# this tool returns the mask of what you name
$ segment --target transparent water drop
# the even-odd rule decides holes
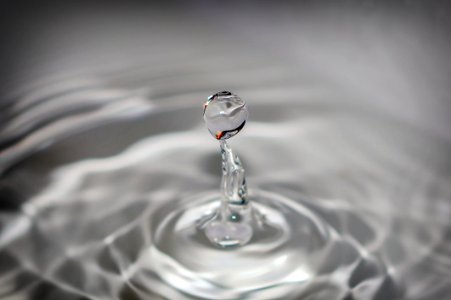
[[[244,100],[228,91],[222,91],[210,96],[204,106],[204,117],[207,127],[210,132],[216,139],[221,140],[227,139],[237,134],[244,126],[249,114]]]
[[[201,223],[206,236],[212,243],[224,248],[239,246],[248,243],[251,239],[254,231],[252,227],[255,215],[252,213],[252,209],[249,205],[247,198],[247,189],[244,169],[239,158],[232,150],[225,140],[235,135],[243,128],[248,117],[248,112],[245,101],[236,95],[226,91],[223,91],[210,96],[204,107],[204,119],[208,129],[213,136],[220,141],[220,145],[222,160],[222,173],[221,190],[222,200],[220,209]]]

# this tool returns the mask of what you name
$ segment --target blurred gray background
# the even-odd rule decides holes
[[[114,72],[139,65],[162,65],[166,62],[172,66],[189,61],[197,61],[200,69],[203,64],[202,58],[215,59],[228,63],[240,57],[260,57],[270,65],[276,63],[289,65],[312,76],[316,72],[321,78],[363,95],[359,100],[421,126],[441,136],[451,139],[450,110],[451,69],[449,57],[451,37],[450,6],[447,1],[248,1],[177,1],[173,2],[135,1],[38,1],[2,1],[0,12],[1,73],[0,98],[3,103],[16,101],[28,89],[70,76]],[[221,69],[212,72],[220,76]]]

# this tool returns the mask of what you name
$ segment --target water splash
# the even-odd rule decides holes
[[[235,135],[243,128],[248,117],[248,111],[245,102],[237,96],[227,91],[223,91],[210,96],[204,106],[204,119],[211,134],[220,141],[222,164],[221,195],[222,196],[220,208],[210,216],[200,221],[200,228],[204,230],[206,235],[210,241],[222,247],[233,247],[246,244],[250,241],[254,230],[251,225],[255,223],[261,227],[262,219],[257,222],[254,219],[257,215],[249,204],[247,197],[247,188],[245,176],[245,171],[238,156],[233,153],[226,140]]]
[[[51,285],[54,294],[70,294],[94,299],[165,298],[175,299],[210,298],[294,298],[341,299],[347,297],[358,299],[383,299],[408,297],[429,286],[433,277],[436,282],[446,282],[448,272],[446,243],[442,237],[449,227],[449,174],[443,170],[449,151],[447,144],[374,112],[330,100],[333,96],[293,88],[280,89],[269,88],[253,91],[260,101],[252,106],[252,122],[246,125],[246,138],[236,137],[251,185],[246,198],[265,216],[265,230],[254,232],[248,244],[229,250],[215,247],[198,228],[199,215],[210,215],[217,210],[221,195],[217,192],[219,156],[214,144],[204,139],[204,125],[200,123],[198,101],[203,93],[192,93],[192,102],[176,95],[156,97],[144,96],[140,102],[127,102],[138,111],[142,104],[151,104],[151,117],[122,119],[122,110],[108,109],[116,106],[108,101],[103,111],[111,125],[99,127],[105,119],[92,117],[97,127],[78,135],[66,133],[54,138],[58,143],[32,156],[19,168],[14,167],[19,158],[27,157],[53,134],[43,126],[24,137],[25,144],[13,144],[7,148],[13,161],[3,157],[9,171],[6,177],[10,186],[24,178],[37,185],[39,177],[31,177],[34,169],[50,165],[50,177],[27,197],[17,213],[2,214],[1,221],[4,225],[0,240],[2,260],[10,262],[2,285],[9,295],[38,295],[39,287]],[[99,146],[99,135],[103,142],[121,140],[124,146],[134,142],[124,138],[139,128],[145,128],[135,143],[126,150],[118,146],[107,155],[92,155]],[[66,156],[84,148],[90,158]],[[73,125],[83,123],[84,114],[72,116]],[[68,119],[63,118],[48,124],[56,128]],[[12,288],[20,281],[29,289]],[[225,256],[232,263],[220,269]],[[244,271],[234,273],[238,264]],[[177,118],[177,125],[166,122]],[[263,281],[260,274],[270,275]],[[11,187],[10,196],[17,191]],[[279,249],[293,249],[287,253]]]

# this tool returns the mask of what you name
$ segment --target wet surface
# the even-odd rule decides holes
[[[196,298],[234,299],[241,297],[319,299],[445,299],[450,292],[451,272],[450,254],[451,174],[450,146],[445,115],[448,107],[437,104],[447,89],[437,74],[447,72],[445,65],[438,69],[436,63],[408,45],[424,39],[425,32],[414,33],[415,26],[384,13],[367,22],[356,14],[343,14],[362,25],[358,31],[340,30],[348,27],[339,12],[333,20],[319,23],[307,15],[302,24],[291,17],[273,27],[265,27],[266,23],[246,24],[246,10],[234,14],[233,25],[219,16],[214,26],[204,26],[206,22],[188,15],[184,26],[176,25],[170,20],[136,13],[116,28],[122,33],[135,32],[123,40],[125,45],[144,45],[151,56],[129,54],[127,58],[105,49],[107,38],[97,44],[99,53],[105,52],[104,62],[115,61],[114,66],[106,66],[100,59],[93,64],[75,47],[69,52],[69,42],[60,44],[61,60],[36,63],[30,72],[44,75],[39,81],[17,77],[8,94],[14,102],[3,104],[0,132],[0,206],[0,297],[24,299],[186,299]],[[312,218],[287,218],[293,228],[319,228],[305,225],[308,219],[327,229],[316,242],[293,239],[293,249],[307,249],[281,267],[309,270],[292,278],[294,284],[271,290],[252,283],[253,289],[244,285],[250,277],[241,277],[242,286],[225,277],[221,292],[204,292],[204,280],[215,281],[207,259],[201,264],[184,255],[183,250],[204,251],[205,258],[225,255],[208,247],[202,239],[178,249],[171,239],[155,244],[160,227],[171,214],[181,215],[204,194],[217,192],[220,178],[220,159],[217,147],[205,129],[202,118],[202,105],[207,95],[223,89],[232,90],[248,101],[250,119],[241,133],[231,141],[246,168],[251,195],[276,195],[274,199],[286,199]],[[199,271],[184,284],[173,284],[170,277],[161,276],[162,253],[169,253],[183,265]],[[275,206],[286,216],[296,211],[261,196],[263,210]],[[285,36],[292,36],[288,48],[279,51],[277,30],[284,30]],[[277,252],[253,249],[259,262],[277,257]],[[406,65],[423,60],[421,81]],[[328,38],[308,35],[307,24],[324,24],[313,32],[330,34]],[[208,16],[204,7],[191,10],[194,15]],[[389,20],[395,29],[390,35],[383,30]],[[75,35],[81,41],[90,41],[90,33]],[[264,31],[271,40],[269,44],[258,34]],[[373,45],[385,44],[382,52],[375,51]],[[148,24],[173,25],[158,29]],[[51,31],[56,38],[66,29]],[[236,27],[247,29],[238,35]],[[365,58],[365,63],[354,63],[360,58]],[[427,94],[430,103],[421,102]],[[342,24],[333,30],[331,23]],[[300,229],[298,236],[309,235]],[[344,63],[351,56],[353,63]],[[120,46],[122,50],[134,47]]]

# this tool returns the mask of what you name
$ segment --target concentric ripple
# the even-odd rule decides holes
[[[365,296],[371,298],[381,288],[381,284],[391,279],[383,265],[354,243],[342,238],[329,226],[297,202],[272,194],[260,192],[252,197],[253,208],[265,217],[265,227],[254,236],[248,245],[232,250],[219,249],[211,245],[202,232],[196,228],[196,221],[203,214],[214,211],[218,204],[218,196],[202,201],[185,201],[189,204],[170,212],[156,229],[154,244],[140,259],[140,265],[153,270],[167,285],[180,292],[190,295],[207,299],[270,298],[303,298],[320,288],[324,297],[344,298],[350,293],[350,289],[357,287],[356,291],[366,286]],[[396,290],[385,290],[392,298],[396,296]],[[370,280],[378,282],[368,286]]]
[[[43,86],[13,105],[0,130],[0,161],[2,205],[7,208],[0,216],[0,257],[2,261],[0,297],[31,299],[285,299],[428,299],[427,295],[446,294],[450,285],[451,271],[449,238],[451,207],[449,156],[451,147],[445,142],[422,131],[369,109],[320,84],[297,85],[296,70],[277,65],[270,68],[257,58],[251,64],[248,57],[227,65],[216,59],[188,62],[173,67],[178,71],[163,77],[160,69],[130,69],[97,79],[69,80]],[[267,227],[242,248],[233,250],[213,248],[193,225],[215,207],[220,178],[220,159],[217,147],[205,131],[200,106],[205,96],[225,86],[232,86],[249,103],[250,119],[242,133],[231,141],[246,168],[253,205],[267,221]],[[220,68],[222,78],[212,79],[208,70]],[[192,81],[186,79],[194,67],[198,68]]]
[[[440,158],[440,148],[435,147],[434,160],[417,146],[430,140],[388,120],[362,111],[326,107],[300,101],[288,111],[282,106],[267,101],[253,106],[252,115],[254,119],[235,142],[248,171],[253,204],[267,220],[268,229],[255,236],[249,244],[237,250],[225,250],[212,247],[195,227],[196,220],[216,207],[220,164],[217,150],[205,133],[201,121],[183,131],[147,137],[119,154],[104,158],[81,160],[60,168],[53,173],[48,186],[24,204],[21,214],[8,223],[0,241],[5,255],[13,256],[18,265],[11,272],[11,280],[30,272],[68,292],[94,299],[154,299],[160,297],[171,299],[232,299],[245,298],[268,299],[280,298],[313,299],[398,299],[419,280],[409,279],[409,273],[414,274],[440,241],[449,221],[443,208],[451,193],[445,178],[434,171],[435,160]],[[192,111],[190,106],[169,111],[169,115],[188,114]],[[302,118],[294,117],[293,110],[302,111],[306,116]],[[266,118],[268,110],[275,118]]]

